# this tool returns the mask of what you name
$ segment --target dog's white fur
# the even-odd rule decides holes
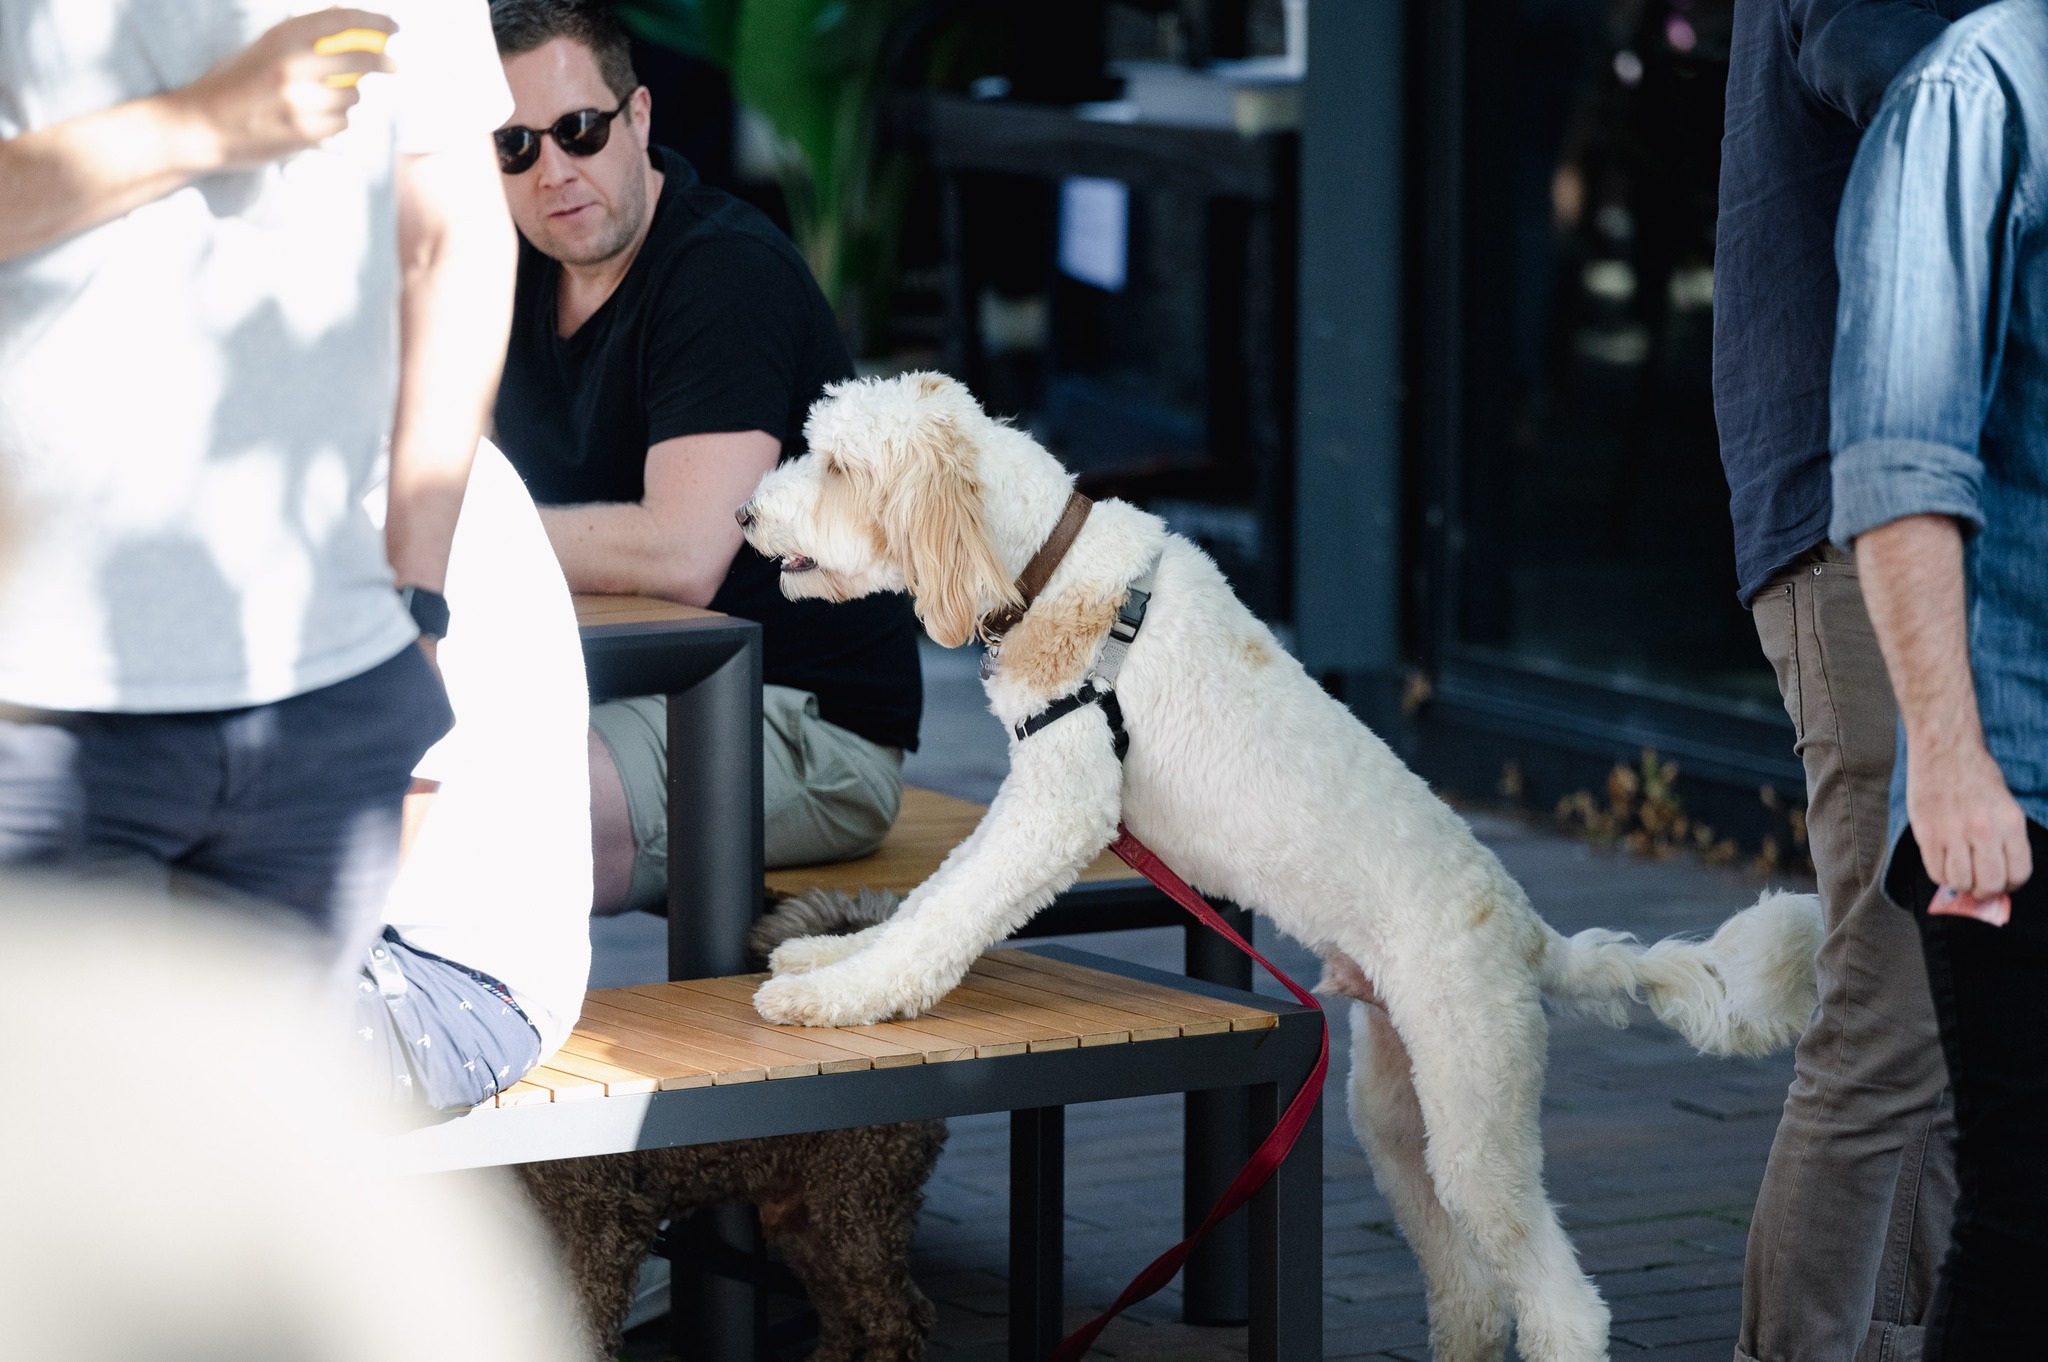
[[[1530,1362],[1578,1362],[1605,1357],[1608,1315],[1544,1196],[1538,1119],[1547,1034],[1540,998],[1625,1026],[1633,997],[1705,1052],[1757,1054],[1788,1044],[1810,1016],[1821,918],[1812,895],[1767,894],[1704,942],[1667,940],[1645,948],[1623,933],[1592,929],[1567,940],[1539,919],[1519,887],[1455,813],[1301,669],[1232,594],[1213,562],[1151,515],[1116,500],[1100,502],[1030,612],[1008,635],[986,688],[994,714],[1009,727],[1078,686],[1131,582],[1157,557],[1156,591],[1116,684],[1132,747],[1119,764],[1100,708],[1087,707],[1010,746],[1011,770],[980,826],[886,923],[852,936],[793,940],[776,951],[755,1005],[772,1022],[839,1026],[919,1014],[950,990],[981,952],[1011,934],[1068,885],[1113,836],[1119,820],[1204,891],[1260,911],[1326,960],[1325,985],[1353,996],[1352,1121],[1428,1277],[1434,1356],[1442,1362],[1501,1358],[1511,1323]],[[786,594],[837,599],[907,588],[937,642],[963,644],[983,613],[1014,597],[1013,581],[1058,520],[1073,479],[1024,433],[987,417],[963,388],[938,374],[839,384],[810,413],[808,454],[767,475],[744,513],[754,547],[784,561]]]

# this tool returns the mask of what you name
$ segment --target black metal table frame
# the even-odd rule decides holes
[[[745,972],[744,940],[763,903],[762,641],[759,624],[729,616],[713,615],[684,620],[586,625],[581,632],[591,702],[645,695],[667,695],[668,753],[689,755],[669,762],[668,977],[676,980]]]
[[[1296,1005],[1051,945],[1037,948],[1044,955],[1172,988],[1256,1005],[1279,1015],[1275,1028],[772,1081],[743,1083],[567,1103],[489,1108],[400,1136],[393,1144],[398,1165],[412,1171],[442,1171],[903,1121],[1008,1111],[1011,1115],[1009,1356],[1012,1362],[1042,1362],[1063,1335],[1064,1108],[1077,1103],[1228,1087],[1246,1091],[1254,1139],[1271,1128],[1313,1067],[1320,1044],[1319,1014]],[[1248,1269],[1250,1362],[1319,1362],[1322,1346],[1322,1112],[1319,1104],[1292,1152],[1248,1207],[1251,1239]]]

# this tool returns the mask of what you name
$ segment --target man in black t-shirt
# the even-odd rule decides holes
[[[604,10],[586,0],[493,0],[493,24],[516,107],[497,139],[506,195],[523,238],[512,334],[495,414],[498,441],[533,493],[573,591],[647,594],[756,620],[764,627],[766,849],[770,866],[843,859],[870,851],[888,830],[900,801],[902,752],[915,747],[922,698],[914,621],[907,597],[883,596],[837,605],[784,599],[776,565],[744,545],[733,515],[765,472],[803,449],[803,418],[825,384],[852,376],[852,363],[830,308],[790,241],[756,209],[701,183],[680,155],[648,144],[650,93],[634,77],[626,39]],[[666,702],[652,696],[593,707],[592,794],[597,910],[660,906],[666,878]]]

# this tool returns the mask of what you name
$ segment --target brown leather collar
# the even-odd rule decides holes
[[[1018,623],[1037,598],[1076,539],[1092,508],[1090,499],[1077,492],[1072,492],[1059,519],[1039,549],[1025,566],[1016,583],[1021,600],[1018,604],[1002,606],[983,617],[979,627],[984,640],[997,641]]]

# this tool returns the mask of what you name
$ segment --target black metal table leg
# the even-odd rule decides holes
[[[736,974],[747,968],[743,942],[763,903],[763,735],[761,653],[758,635],[690,689],[668,697],[669,745],[669,976],[680,979]],[[763,1303],[756,1285],[699,1272],[687,1286],[695,1318],[671,1316],[701,1340],[696,1355],[708,1362],[754,1362]],[[733,1249],[758,1254],[762,1247],[751,1207],[726,1203],[700,1213],[705,1229]]]
[[[1063,1338],[1064,1106],[1016,1110],[1011,1113],[1009,1297],[1009,1362],[1043,1362]]]
[[[725,1203],[702,1211],[674,1230],[669,1253],[671,1267],[669,1339],[678,1362],[753,1362],[760,1350],[765,1299],[757,1282],[743,1280],[730,1269],[719,1271],[720,1262],[759,1255],[762,1251],[760,1229],[751,1206]]]
[[[1192,1234],[1251,1154],[1249,1094],[1242,1088],[1189,1092],[1184,1099],[1184,1234]],[[1183,1320],[1204,1325],[1242,1325],[1248,1318],[1247,1284],[1250,1261],[1248,1214],[1242,1209],[1217,1226],[1191,1254],[1183,1269]],[[1189,977],[1250,992],[1254,962],[1215,933],[1190,918],[1187,930],[1185,967]],[[1250,911],[1220,902],[1217,909],[1247,941],[1253,929]]]
[[[1289,1157],[1250,1202],[1251,1235],[1250,1314],[1247,1362],[1319,1362],[1322,1357],[1323,1226],[1322,1221],[1322,1106],[1319,1100]],[[1255,1133],[1262,1138],[1277,1121],[1299,1084],[1299,1079],[1250,1089]],[[1302,1062],[1303,1076],[1315,1057],[1311,1048]]]
[[[759,633],[691,688],[671,695],[668,701],[669,751],[669,978],[686,979],[742,973],[747,968],[743,941],[763,905],[763,829],[762,668]]]

